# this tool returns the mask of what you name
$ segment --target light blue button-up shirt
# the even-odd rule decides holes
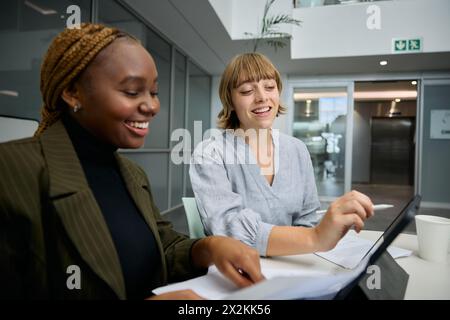
[[[268,240],[271,230],[275,226],[315,226],[323,216],[315,213],[320,208],[310,155],[304,143],[298,139],[272,130],[272,138],[274,147],[275,173],[271,186],[262,173],[250,148],[243,138],[239,137],[228,131],[205,140],[197,146],[193,154],[189,171],[193,190],[206,234],[223,235],[235,238],[257,249],[261,256],[266,256]]]

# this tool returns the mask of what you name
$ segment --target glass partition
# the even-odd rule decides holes
[[[174,101],[172,119],[172,131],[180,128],[184,128],[185,122],[186,91],[186,57],[176,50],[175,57],[175,84]],[[183,171],[184,169],[183,164],[176,164],[171,161],[171,205],[174,206],[179,204],[183,195]],[[179,142],[175,141],[171,141],[171,147],[173,147]]]
[[[294,88],[294,110],[293,135],[303,141],[306,145],[310,153],[314,170],[319,196],[336,197],[342,195],[345,190],[345,158],[346,148],[345,141],[348,104],[347,87],[327,87],[323,88]]]
[[[69,5],[77,5],[80,9],[80,22],[86,22],[90,20],[90,0],[75,0],[71,1],[53,0],[39,1],[5,0],[1,2],[2,10],[0,10],[0,40],[1,44],[0,57],[0,115],[7,116],[40,120],[40,111],[42,104],[42,100],[40,92],[40,70],[43,58],[53,38],[66,27],[66,23],[69,16],[66,12]]]
[[[201,121],[202,133],[211,128],[211,107],[210,109],[211,101],[211,77],[205,72],[199,68],[193,63],[190,60],[188,65],[189,73],[189,89],[188,93],[189,97],[188,104],[188,112],[187,116],[186,127],[191,134],[192,141],[191,145],[194,151],[196,141],[194,141],[194,121]],[[185,192],[186,196],[193,196],[192,186],[191,186],[188,172],[189,168],[189,164],[185,164],[185,182],[186,188]]]
[[[159,94],[161,109],[155,120],[150,125],[150,132],[143,147],[137,150],[120,150],[121,153],[135,161],[144,168],[150,180],[154,197],[158,208],[164,212],[175,209],[181,205],[181,196],[192,195],[188,174],[188,166],[184,164],[175,165],[170,159],[170,151],[174,144],[170,144],[170,135],[176,128],[187,128],[193,135],[194,121],[202,121],[202,132],[210,128],[211,76],[197,66],[171,42],[128,7],[124,1],[102,0],[3,0],[0,15],[0,35],[2,46],[0,53],[0,116],[8,120],[8,125],[3,121],[0,129],[8,133],[0,135],[0,139],[16,139],[18,133],[31,135],[37,123],[32,121],[34,126],[26,126],[25,121],[15,122],[16,129],[20,125],[20,130],[10,130],[13,117],[39,120],[42,101],[39,87],[40,69],[44,55],[53,38],[65,28],[68,19],[67,8],[72,5],[77,5],[80,10],[80,22],[88,22],[92,19],[96,22],[116,27],[135,36],[152,55],[158,70]]]

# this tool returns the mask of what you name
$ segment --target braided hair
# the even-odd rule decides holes
[[[93,61],[99,52],[118,38],[126,37],[139,42],[136,38],[115,28],[111,28],[100,24],[84,23],[79,28],[71,29],[66,29],[56,36],[51,43],[42,63],[40,81],[40,88],[43,100],[43,105],[41,111],[41,121],[35,135],[38,136],[61,117],[65,104],[61,98],[63,90],[70,87],[87,67],[91,61]]]

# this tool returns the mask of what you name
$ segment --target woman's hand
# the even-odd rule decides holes
[[[327,251],[333,249],[337,243],[347,232],[354,224],[357,233],[363,229],[365,220],[374,215],[373,204],[369,197],[357,191],[351,191],[334,201],[330,206],[319,225],[314,228],[316,235],[316,240],[318,244],[317,251]]]
[[[146,299],[147,300],[204,300],[204,298],[196,294],[194,291],[190,290],[177,290],[179,291],[174,291],[152,296]]]
[[[235,239],[221,236],[211,236],[202,239],[195,243],[192,249],[192,257],[194,264],[200,267],[207,267],[214,263],[218,269],[228,278],[240,287],[245,287],[265,279],[261,273],[259,255],[256,250]]]

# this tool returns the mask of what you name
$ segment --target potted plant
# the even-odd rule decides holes
[[[297,26],[301,26],[301,21],[293,18],[286,14],[278,14],[269,16],[268,14],[271,7],[276,0],[268,0],[266,2],[262,19],[262,24],[260,32],[257,34],[247,32],[243,33],[247,36],[254,38],[253,43],[253,52],[256,52],[259,45],[261,41],[265,41],[268,45],[272,46],[275,50],[285,47],[287,43],[293,36],[289,33],[280,31],[279,28],[281,24],[291,24]]]

